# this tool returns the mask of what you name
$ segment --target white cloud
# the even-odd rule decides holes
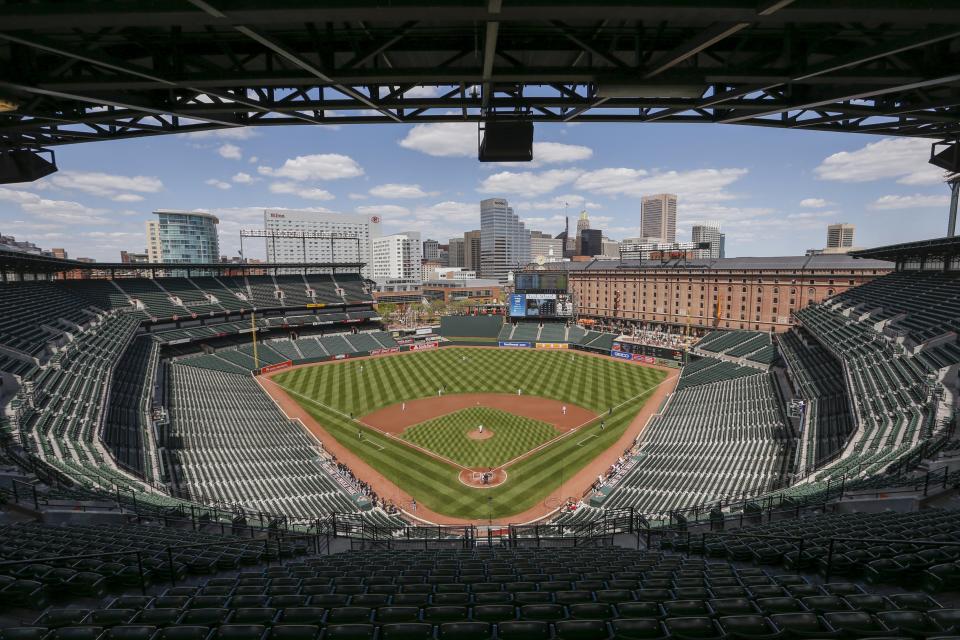
[[[249,184],[255,181],[255,178],[244,172],[238,172],[232,176],[231,180],[235,183],[240,184]]]
[[[108,213],[105,209],[92,208],[74,201],[55,200],[43,198],[29,191],[0,187],[0,201],[13,203],[19,206],[22,211],[34,217],[64,225],[90,225],[105,224],[111,221],[102,214]]]
[[[575,145],[552,142],[534,142],[533,146],[534,162],[545,164],[574,162],[589,159],[593,154],[593,150],[588,147],[580,145]]]
[[[332,200],[336,197],[330,192],[321,188],[309,187],[305,187],[293,182],[275,182],[269,185],[269,190],[273,193],[295,195],[304,199],[317,200]]]
[[[347,197],[351,200],[363,200],[368,199],[369,196],[365,194],[355,193],[350,193]]]
[[[582,175],[580,171],[571,169],[551,170],[539,173],[529,172],[511,172],[507,171],[494,174],[484,179],[478,189],[481,193],[498,194],[518,194],[533,197],[547,193],[562,185],[572,182]]]
[[[258,156],[253,155],[255,156],[251,156],[248,158],[248,162],[252,164],[256,163],[259,159]]]
[[[800,201],[800,206],[807,208],[823,208],[828,206],[834,204],[822,198],[806,198]]]
[[[205,184],[215,187],[222,190],[229,190],[232,186],[230,183],[216,179],[211,178],[205,181]]]
[[[356,207],[355,211],[359,214],[366,215],[397,216],[407,216],[411,211],[406,207],[390,204],[384,204],[382,205],[369,205]]]
[[[943,182],[943,170],[928,164],[931,141],[920,138],[887,138],[871,143],[855,151],[834,153],[823,160],[814,171],[818,178],[826,180],[854,183],[896,178],[896,183],[912,185],[931,185]]]
[[[414,126],[403,139],[398,141],[401,147],[421,152],[432,156],[445,157],[475,157],[477,153],[477,123],[454,123],[421,124]]]
[[[685,205],[697,202],[713,202],[734,199],[734,195],[726,191],[726,188],[747,174],[749,170],[742,168],[708,169],[698,169],[686,171],[649,172],[643,169],[619,168],[606,168],[587,172],[578,178],[574,184],[575,188],[607,195],[624,195],[635,197],[660,193],[675,193]]]
[[[238,160],[242,159],[242,152],[240,147],[226,142],[217,149],[219,155],[225,159]]]
[[[575,216],[580,210],[585,209],[589,211],[603,208],[601,204],[589,201],[583,196],[579,194],[570,193],[555,196],[548,200],[540,201],[517,201],[510,204],[514,209],[518,211],[532,210],[539,211],[551,210],[560,212],[567,211],[571,216]]]
[[[95,196],[108,198],[121,202],[130,202],[139,201],[144,198],[128,192],[145,193],[156,193],[162,190],[163,184],[159,178],[151,176],[127,176],[97,172],[87,172],[66,170],[53,175],[49,179],[49,184],[61,189],[78,191]],[[46,185],[46,180],[38,185]]]
[[[945,195],[936,195],[915,194],[906,196],[894,195],[886,195],[882,196],[869,205],[869,208],[880,210],[911,209],[925,208],[946,207],[949,203],[949,196]]]
[[[139,202],[145,199],[144,197],[136,194],[126,193],[122,193],[112,197],[112,200],[119,202]]]
[[[315,154],[288,159],[281,167],[276,169],[265,166],[258,167],[258,172],[263,175],[289,179],[298,181],[311,180],[330,180],[355,177],[363,175],[364,171],[358,163],[348,156],[340,154]]]
[[[386,199],[397,198],[403,199],[414,198],[422,198],[437,194],[437,192],[427,192],[422,189],[419,184],[405,184],[389,183],[376,186],[370,189],[370,194],[377,197]]]
[[[439,86],[431,86],[417,85],[406,91],[403,95],[408,98],[415,98],[420,97],[425,98],[436,97],[442,94]]]

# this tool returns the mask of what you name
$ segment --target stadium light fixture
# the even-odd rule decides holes
[[[9,98],[0,97],[0,113],[7,113],[16,111],[20,107],[19,103]]]

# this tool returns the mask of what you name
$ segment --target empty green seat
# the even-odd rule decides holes
[[[373,640],[376,629],[372,624],[354,623],[349,624],[338,624],[330,625],[326,628],[324,638],[326,640]]]
[[[563,620],[555,623],[556,634],[559,640],[604,640],[609,637],[609,632],[605,623],[601,620]]]
[[[144,625],[117,625],[106,629],[103,636],[103,640],[150,640],[156,631],[156,627]]]
[[[321,632],[321,627],[317,625],[291,625],[284,624],[280,625],[275,625],[268,630],[267,637],[268,640],[317,640]]]
[[[264,636],[267,626],[260,624],[227,624],[218,627],[214,636],[218,640],[259,640]]]
[[[498,638],[501,640],[548,640],[550,637],[550,630],[549,626],[546,622],[538,621],[510,621],[498,624]]]
[[[429,640],[433,637],[432,629],[432,625],[427,623],[406,622],[402,623],[393,623],[381,625],[379,637],[382,640]]]
[[[439,640],[486,640],[492,637],[493,628],[488,622],[474,621],[470,622],[450,622],[444,623],[439,626]]]

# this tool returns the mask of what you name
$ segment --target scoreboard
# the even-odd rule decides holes
[[[545,318],[568,317],[573,316],[573,306],[569,296],[564,294],[544,293],[516,293],[510,295],[508,301],[509,316],[514,317],[534,317]]]
[[[614,341],[611,350],[611,356],[626,359],[649,361],[657,359],[666,360],[672,360],[678,362],[682,362],[684,357],[684,350],[680,349],[650,345],[629,341]]]

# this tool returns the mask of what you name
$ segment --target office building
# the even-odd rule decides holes
[[[596,329],[623,331],[633,327],[645,329],[693,330],[700,334],[715,329],[744,329],[764,331],[785,331],[792,326],[794,313],[812,302],[818,302],[891,272],[893,263],[869,259],[856,259],[846,255],[820,255],[811,257],[762,257],[692,260],[605,260],[553,263],[547,269],[568,274],[568,291],[577,302],[578,319],[594,320]]]
[[[542,257],[545,262],[556,260],[560,260],[563,256],[563,240],[554,237],[549,234],[538,231],[530,230],[531,260],[536,262]]]
[[[371,277],[371,258],[372,240],[381,236],[381,217],[376,215],[361,215],[306,211],[291,211],[279,209],[264,210],[264,229],[269,232],[275,232],[279,236],[266,238],[266,262],[285,263],[300,263],[363,262],[366,266],[361,270],[364,276]],[[321,236],[314,238],[303,238],[303,233]]]
[[[465,266],[464,254],[465,244],[464,238],[460,237],[458,238],[450,238],[448,242],[448,266],[464,268]]]
[[[577,239],[579,240],[581,232],[582,234],[585,229],[590,229],[590,218],[587,214],[587,210],[585,209],[580,212],[580,216],[577,220]]]
[[[591,229],[587,228],[579,231],[578,243],[580,246],[580,255],[590,257],[603,255],[603,238],[602,231],[598,229]]]
[[[147,253],[129,252],[125,250],[121,250],[120,255],[121,263],[128,264],[140,264],[149,262],[149,257]]]
[[[428,260],[438,260],[440,256],[439,246],[439,241],[431,239],[423,240],[422,253],[423,259]]]
[[[480,230],[475,230],[464,233],[464,268],[480,273],[481,249],[481,239],[482,235]]]
[[[159,210],[152,213],[158,218],[147,222],[147,253],[151,262],[174,264],[193,264],[214,263],[218,261],[220,255],[217,228],[219,221],[217,217],[208,213],[170,210]]]
[[[681,259],[685,260],[702,259],[711,258],[709,249],[699,249],[699,244],[692,242],[675,242],[671,243],[651,241],[647,238],[626,238],[620,244],[620,257],[624,260],[656,260]]]
[[[641,204],[641,236],[653,240],[670,243],[676,242],[677,196],[673,194],[657,194],[649,196],[643,196]]]
[[[507,200],[502,198],[491,198],[481,201],[480,275],[484,278],[506,282],[510,273],[527,265],[530,261],[530,232],[508,204]]]
[[[148,220],[146,223],[146,237],[147,245],[146,250],[148,258],[148,262],[156,264],[162,262],[159,232],[159,224],[157,220]]]
[[[618,241],[612,240],[604,236],[602,239],[602,251],[601,253],[604,258],[609,258],[616,259],[620,257],[620,244]]]
[[[724,233],[721,233],[719,242],[720,246],[720,252],[718,258],[726,258],[725,251],[725,241],[726,237]]]
[[[847,223],[838,223],[828,225],[827,230],[827,238],[826,249],[848,248],[853,247],[853,243],[855,226]]]
[[[691,231],[691,241],[696,245],[703,243],[709,244],[709,254],[704,257],[715,258],[721,258],[721,238],[720,225],[715,223],[706,223],[702,224],[693,225]]]
[[[373,278],[377,280],[398,279],[417,281],[421,280],[422,246],[419,232],[405,232],[378,237],[372,239],[372,263],[371,273]]]

